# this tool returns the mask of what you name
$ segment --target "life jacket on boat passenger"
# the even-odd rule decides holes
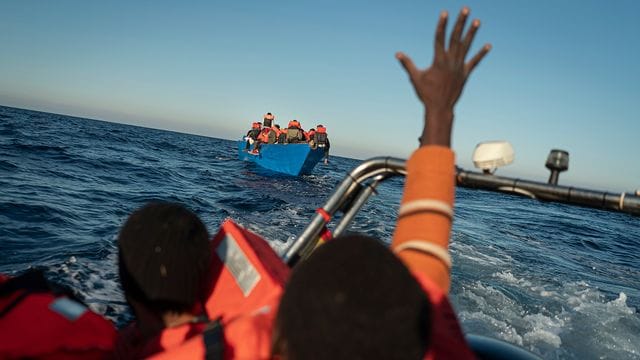
[[[74,297],[70,291],[46,280],[42,271],[28,271],[27,273],[12,278],[0,274],[0,359],[28,358],[51,359],[102,359],[112,352],[116,331],[112,323],[89,309]]]
[[[316,130],[312,128],[307,132],[304,133],[307,142],[308,142],[314,139],[314,136],[316,132]]]
[[[276,142],[277,138],[277,136],[275,132],[272,128],[268,127],[264,127],[260,133],[257,139],[263,143],[268,144],[272,144]]]

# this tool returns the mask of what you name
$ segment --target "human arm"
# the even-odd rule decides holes
[[[452,217],[452,209],[455,192],[454,165],[454,154],[450,148],[455,104],[459,98],[469,75],[491,48],[489,44],[484,45],[482,49],[465,64],[465,59],[480,23],[477,19],[473,21],[467,33],[462,37],[465,23],[470,11],[466,7],[461,10],[451,35],[448,48],[445,43],[445,33],[448,16],[446,12],[441,13],[436,31],[434,60],[431,66],[424,70],[419,70],[408,56],[398,52],[396,56],[408,74],[415,91],[425,110],[423,131],[420,140],[421,147],[414,153],[407,163],[407,175],[401,207],[401,211],[393,238],[392,248],[412,271],[423,273],[447,293],[450,283],[450,262],[448,263],[448,248]]]

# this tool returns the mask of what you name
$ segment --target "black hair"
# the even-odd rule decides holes
[[[204,224],[195,214],[179,204],[157,202],[148,204],[131,214],[121,230],[118,238],[119,258],[119,273],[121,284],[126,296],[136,300],[152,310],[161,313],[169,311],[176,312],[186,312],[191,310],[197,302],[203,302],[209,293],[211,287],[209,279],[211,258],[208,233]]]
[[[317,249],[311,257],[294,268],[280,303],[276,323],[273,351],[289,359],[422,359],[428,347],[431,323],[431,306],[423,290],[400,260],[375,239],[357,235],[353,235],[333,240]]]

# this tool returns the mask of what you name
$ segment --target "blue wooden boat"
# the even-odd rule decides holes
[[[324,150],[319,148],[313,149],[307,143],[293,144],[265,144],[261,145],[259,154],[253,154],[246,150],[246,141],[241,140],[237,143],[239,158],[241,160],[246,160],[254,162],[262,167],[273,171],[295,176],[310,174],[314,167],[324,157]]]

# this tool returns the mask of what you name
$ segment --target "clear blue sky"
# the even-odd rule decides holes
[[[0,104],[231,139],[236,139],[267,111],[273,112],[281,125],[296,117],[306,129],[323,122],[328,128],[335,154],[360,158],[381,155],[408,156],[415,147],[422,125],[422,109],[393,53],[401,49],[423,67],[432,59],[433,34],[439,11],[446,9],[455,15],[465,3],[482,22],[473,49],[489,41],[494,48],[472,76],[456,110],[454,145],[460,166],[471,168],[471,154],[478,141],[509,140],[515,148],[516,162],[497,173],[545,181],[549,174],[543,165],[551,147],[570,151],[570,170],[560,176],[560,183],[614,190],[633,190],[640,187],[638,104],[640,100],[640,1],[296,1],[44,1],[0,1]]]

